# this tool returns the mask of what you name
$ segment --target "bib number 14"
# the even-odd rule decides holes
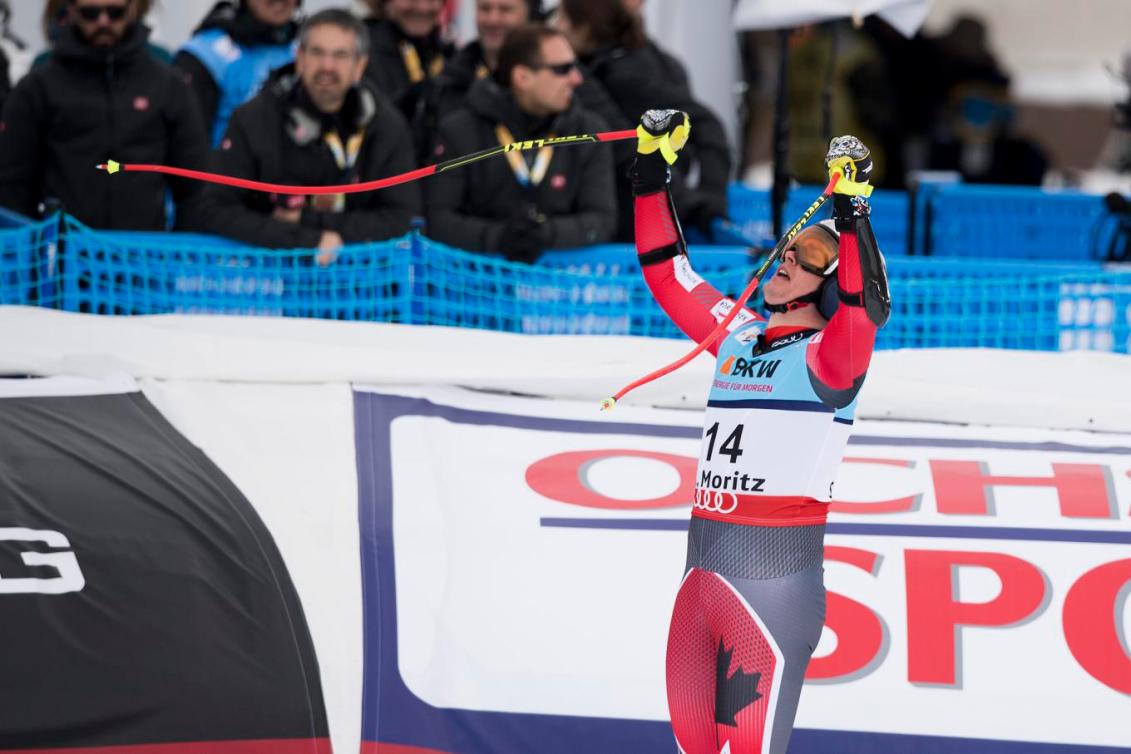
[[[729,457],[730,463],[735,464],[744,452],[741,448],[741,442],[744,426],[743,424],[737,424],[734,429],[723,441],[718,450],[718,455]],[[715,422],[707,429],[705,434],[709,441],[705,457],[706,462],[712,460],[720,427],[719,422]]]

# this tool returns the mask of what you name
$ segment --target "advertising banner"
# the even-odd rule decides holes
[[[135,386],[108,387],[90,380],[0,380],[0,751],[211,754],[328,754],[330,746],[319,668],[299,598],[270,533],[245,497],[207,457],[172,427]]]
[[[666,632],[683,570],[686,529],[702,429],[700,412],[625,407],[599,416],[591,405],[439,389],[399,395],[373,389],[355,392],[365,631],[363,750],[378,752],[674,752],[663,685]],[[858,752],[1131,753],[1131,435],[864,421],[858,422],[837,482],[826,542],[827,622],[807,676],[791,750],[811,754]]]

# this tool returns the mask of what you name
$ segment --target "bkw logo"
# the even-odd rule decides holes
[[[731,356],[724,361],[718,373],[735,377],[772,379],[782,360],[747,359],[740,357]]]

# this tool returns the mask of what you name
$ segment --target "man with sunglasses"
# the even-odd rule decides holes
[[[607,145],[583,149],[556,149],[551,146],[523,152],[510,152],[502,159],[479,162],[460,170],[442,173],[427,183],[429,236],[437,240],[466,250],[500,252],[513,261],[533,262],[546,249],[579,247],[609,240],[616,220],[612,156]],[[433,157],[440,160],[501,144],[604,130],[604,120],[583,108],[573,95],[581,80],[574,53],[562,33],[540,25],[526,25],[511,32],[502,46],[494,74],[473,84],[465,107],[441,121]]]
[[[436,81],[429,106],[436,118],[441,119],[464,105],[471,86],[479,79],[487,77],[497,68],[500,50],[509,32],[519,27],[542,19],[541,0],[475,0],[475,15],[477,38],[469,42],[450,59]],[[601,116],[612,131],[632,127],[630,123],[602,85],[582,68],[582,81],[575,91],[575,95],[585,108]],[[618,158],[624,158],[624,171],[627,171],[633,152],[630,145],[619,144],[613,147]]]
[[[841,176],[835,188],[833,221],[811,226],[796,236],[763,291],[770,319],[745,309],[733,320],[729,332],[708,345],[718,361],[708,399],[689,530],[687,558],[669,629],[666,674],[670,717],[677,742],[683,754],[785,754],[806,669],[822,632],[826,605],[822,564],[825,518],[878,329],[886,322],[890,309],[885,269],[871,229],[867,201],[872,163],[868,148],[851,135],[832,140],[826,158],[827,172]],[[644,114],[638,132],[638,156],[632,172],[637,248],[644,277],[660,305],[689,337],[702,342],[735,305],[693,271],[674,211],[669,168],[686,142],[691,127],[685,112],[652,110]]]
[[[198,185],[149,173],[124,182],[92,167],[109,159],[197,168],[207,161],[207,144],[201,117],[180,74],[147,51],[148,29],[137,22],[137,7],[131,0],[70,0],[69,19],[56,42],[52,55],[26,75],[5,103],[0,139],[0,204],[31,217],[46,200],[57,200],[72,216],[93,227],[114,229],[161,230],[167,227],[166,192],[171,189],[181,221],[198,191]]]

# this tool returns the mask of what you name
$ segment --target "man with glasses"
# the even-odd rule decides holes
[[[57,203],[77,219],[96,228],[159,230],[167,228],[166,193],[171,188],[181,220],[199,187],[157,174],[139,174],[126,180],[96,171],[93,166],[108,159],[198,168],[207,160],[207,142],[201,118],[181,75],[146,51],[148,30],[137,22],[137,7],[131,0],[70,0],[68,21],[56,42],[53,54],[25,76],[6,101],[0,133],[0,205],[33,217],[44,202]]]
[[[579,247],[607,241],[613,233],[616,216],[612,154],[607,144],[583,149],[556,149],[550,146],[524,152],[509,152],[504,159],[485,161],[436,176],[427,184],[429,235],[437,240],[466,250],[500,252],[510,260],[532,262],[546,249]],[[538,25],[527,25],[510,32],[500,50],[494,75],[479,80],[471,87],[465,107],[441,121],[434,156],[437,161],[501,144],[604,130],[607,126],[600,117],[584,109],[573,94],[582,80],[572,48],[560,32]]]
[[[301,29],[293,74],[279,76],[253,99],[235,110],[215,155],[215,169],[222,174],[282,184],[327,185],[363,182],[412,170],[412,141],[405,120],[384,97],[361,81],[367,60],[368,40],[365,25],[347,11],[329,8],[310,17]],[[342,244],[394,238],[407,232],[419,207],[418,185],[411,183],[375,192],[317,196],[275,195],[210,184],[203,193],[200,229],[270,248],[318,248],[317,263],[330,265]]]
[[[301,0],[221,0],[211,10],[190,39],[175,56],[174,64],[184,71],[205,119],[213,146],[218,144],[233,110],[255,95],[273,70],[291,63],[298,26],[295,16]]]

